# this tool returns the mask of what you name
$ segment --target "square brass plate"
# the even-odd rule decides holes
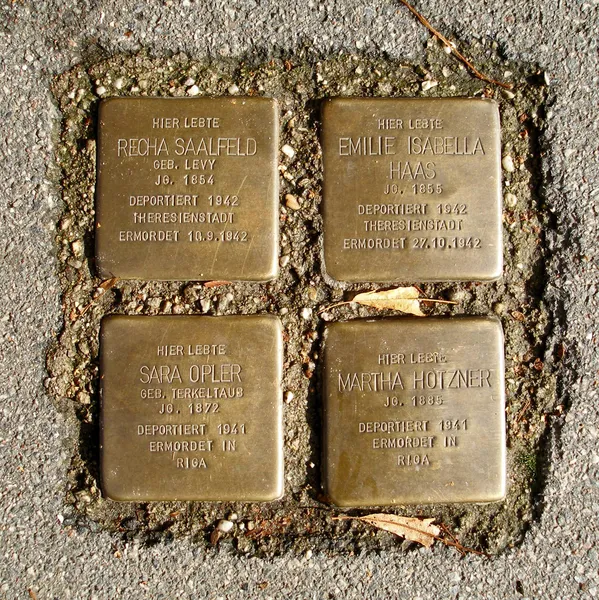
[[[280,497],[283,492],[283,454],[281,382],[282,356],[282,332],[279,319],[269,316],[201,317],[192,316],[111,316],[103,319],[101,333],[101,454],[103,491],[110,499],[122,501],[178,500],[269,501]]]
[[[263,281],[275,278],[278,272],[278,111],[276,101],[270,98],[116,98],[105,100],[100,104],[96,220],[96,262],[101,276],[137,279],[172,280],[242,280]]]
[[[450,319],[400,319],[338,323],[328,327],[325,345],[325,418],[324,469],[326,494],[335,505],[347,506],[498,501],[504,497],[506,484],[503,333],[499,321],[493,318],[470,317]]]
[[[334,279],[349,282],[372,281],[388,282],[401,281],[488,280],[499,278],[502,271],[502,220],[500,166],[500,124],[497,104],[491,100],[455,98],[451,99],[334,99],[324,102],[322,132],[324,175],[323,209],[324,217],[324,251],[326,272]]]

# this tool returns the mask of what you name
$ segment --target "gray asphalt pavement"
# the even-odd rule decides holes
[[[549,242],[555,254],[549,267],[549,297],[560,317],[552,334],[566,349],[559,391],[568,410],[556,421],[548,443],[550,460],[538,520],[527,534],[524,543],[490,560],[458,554],[441,546],[411,553],[391,552],[358,556],[286,555],[273,559],[245,558],[225,552],[205,552],[189,540],[143,548],[133,542],[128,545],[106,532],[87,530],[67,532],[63,526],[65,475],[74,435],[43,390],[45,350],[61,326],[61,311],[53,238],[60,207],[50,172],[59,117],[49,90],[51,78],[76,63],[102,53],[131,52],[145,47],[157,55],[182,50],[196,57],[262,56],[290,54],[305,44],[326,55],[342,49],[411,60],[422,59],[428,34],[399,3],[385,0],[314,0],[289,3],[266,0],[144,0],[0,0],[0,340],[0,598],[323,598],[582,598],[599,596],[599,420],[597,323],[599,175],[598,0],[503,0],[419,0],[416,6],[440,28],[466,42],[478,37],[494,38],[509,58],[537,65],[548,73],[550,84],[548,125],[543,137],[544,196],[557,224]]]

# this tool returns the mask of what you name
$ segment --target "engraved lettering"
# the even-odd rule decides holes
[[[180,156],[194,155],[217,156],[254,156],[257,151],[257,142],[255,138],[244,138],[236,137],[220,138],[175,138],[174,143],[174,151],[175,155]]]
[[[137,425],[137,434],[140,436],[194,436],[205,435],[207,426],[205,423],[199,423],[187,424],[183,423],[177,424],[168,424],[163,423],[159,424],[144,424]]]
[[[411,180],[426,179],[424,180],[436,178],[435,162],[428,162],[424,163],[420,162],[412,163],[408,161],[403,162],[399,161],[391,161],[389,164],[389,179]]]
[[[165,138],[121,138],[117,140],[117,157],[137,157],[154,156],[169,155],[169,150],[168,144]]]
[[[397,465],[400,466],[430,466],[430,461],[428,455],[420,455],[414,454],[412,455],[398,455],[397,460]]]
[[[433,448],[436,437],[434,436],[423,436],[417,437],[408,436],[404,437],[382,438],[372,438],[372,448],[376,450],[411,448]]]
[[[351,392],[355,390],[364,391],[393,391],[399,389],[403,390],[404,386],[400,372],[376,372],[368,373],[364,372],[362,373],[349,373],[344,375],[341,373],[338,374],[338,388],[340,392]]]
[[[426,215],[428,207],[425,203],[420,203],[416,204],[412,203],[401,204],[358,204],[358,214],[361,215],[415,215]],[[391,191],[389,193],[397,193]]]
[[[403,119],[399,118],[379,118],[377,121],[378,129],[386,129],[384,130],[393,129],[403,129]]]
[[[361,250],[365,249],[372,250],[391,250],[404,249],[406,246],[406,238],[345,238],[343,241],[343,250]]]
[[[207,464],[204,458],[188,457],[184,457],[182,458],[176,458],[176,464],[177,468],[186,469],[207,469]]]
[[[407,136],[407,148],[408,154],[421,155],[427,154],[438,155],[473,155],[480,154],[484,155],[485,151],[480,137],[473,139],[467,136],[461,137],[431,137]]]
[[[142,365],[139,370],[140,374],[140,382],[144,384],[156,383],[160,384],[165,383],[172,384],[173,382],[182,383],[182,379],[177,365],[172,366],[168,365],[152,366],[146,365]]]
[[[150,441],[148,445],[149,452],[163,452],[167,453],[180,452],[213,452],[213,440],[197,440],[185,441],[175,440],[173,441]]]
[[[199,365],[195,364],[191,365],[189,372],[189,378],[192,383],[230,383],[241,382],[241,372],[242,368],[240,364],[223,363],[219,365],[209,364],[205,364]]]
[[[441,370],[415,371],[413,374],[413,389],[453,389],[476,388],[492,388],[491,377],[493,371],[485,369],[458,369],[456,370]]]
[[[428,432],[429,420],[404,420],[400,421],[376,421],[358,422],[358,433],[400,433],[423,432]]]
[[[378,354],[378,364],[390,365],[393,364],[405,364],[405,353],[393,353],[391,354]]]
[[[220,128],[220,119],[216,117],[184,117],[183,122],[177,117],[154,117],[152,120],[152,127],[155,128],[174,129],[179,128]]]
[[[395,147],[396,138],[389,136],[365,136],[356,138],[348,137],[343,137],[339,138],[339,156],[373,156],[392,155],[396,154]]]
[[[409,119],[408,124],[409,129],[443,129],[443,120],[438,118],[418,118],[416,119]]]

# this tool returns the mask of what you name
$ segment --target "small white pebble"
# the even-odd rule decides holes
[[[192,85],[187,91],[187,95],[192,96],[197,96],[200,92],[200,90],[198,86],[196,85]]]
[[[96,89],[96,94],[100,96],[106,94],[107,89],[103,86],[98,86]]]
[[[451,54],[452,50],[451,46],[447,45],[444,45],[443,49],[446,54]]]
[[[279,259],[279,263],[280,267],[284,268],[285,267],[289,264],[290,260],[290,255],[288,254],[284,254],[286,255],[282,255]]]
[[[284,315],[288,314],[289,310],[287,307],[284,307],[280,309],[280,315]]]
[[[311,319],[312,315],[313,312],[311,308],[307,307],[306,307],[302,309],[300,314],[303,319],[307,320]]]
[[[234,525],[233,521],[227,520],[220,520],[217,526],[217,530],[223,533],[227,533],[231,531],[233,529]]]
[[[184,83],[184,84],[186,87],[193,86],[195,83],[195,79],[191,77],[189,77]]]
[[[281,149],[281,150],[284,154],[290,158],[293,158],[295,155],[295,150],[289,145],[285,144]]]
[[[517,204],[518,200],[517,196],[511,193],[507,193],[504,198],[504,202],[506,206],[510,208],[514,208]]]
[[[83,254],[83,244],[80,240],[76,240],[71,245],[73,253],[77,256],[79,256]]]
[[[444,67],[443,66],[442,71],[443,76],[447,78],[448,77],[451,75],[451,71],[448,67]]]
[[[287,207],[292,209],[294,210],[298,210],[302,207],[301,206],[297,199],[294,195],[288,193],[285,197],[285,202]]]
[[[116,89],[122,89],[124,85],[124,79],[121,77],[120,77],[115,80],[114,85]]]
[[[310,559],[312,558],[313,554],[312,549],[311,551],[310,549],[305,552],[305,558],[309,560]]]
[[[359,75],[363,74],[363,68],[361,66],[357,66],[355,70],[355,72],[358,76]]]
[[[239,87],[235,84],[233,84],[229,86],[228,89],[229,94],[234,95],[239,93]]]
[[[203,313],[205,313],[209,311],[211,307],[211,300],[208,298],[202,298],[200,301],[200,306]]]
[[[502,166],[505,171],[510,173],[515,171],[515,167],[513,159],[510,155],[505,155],[502,159]]]
[[[236,521],[238,520],[238,516],[237,513],[231,513],[228,518],[229,518],[230,521]]]
[[[501,94],[507,99],[511,99],[515,98],[515,93],[514,93],[511,91],[506,89],[502,89]]]
[[[434,80],[424,80],[421,85],[422,91],[427,91],[432,88],[437,86],[438,85],[438,81]]]
[[[284,394],[284,400],[286,404],[288,404],[293,400],[294,396],[293,392],[288,390]]]

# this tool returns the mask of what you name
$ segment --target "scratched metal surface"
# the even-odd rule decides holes
[[[394,281],[491,280],[500,277],[502,269],[502,216],[500,125],[497,103],[481,99],[344,99],[331,99],[323,105],[323,233],[325,268],[330,276],[341,281]]]
[[[401,318],[397,319],[363,320],[329,325],[325,342],[324,417],[325,489],[332,502],[339,506],[354,506],[459,502],[489,502],[501,500],[505,496],[506,478],[504,365],[503,356],[503,335],[499,321],[492,318],[467,318],[441,319]]]
[[[98,268],[103,278],[117,277],[132,279],[177,280],[246,280],[263,281],[275,278],[278,272],[278,108],[275,100],[252,98],[216,99],[212,98],[186,99],[127,98],[104,101],[99,111],[98,178],[96,193],[96,254]]]
[[[101,383],[102,411],[101,436],[102,488],[107,497],[118,501],[207,500],[272,501],[283,494],[283,438],[281,378],[282,374],[282,326],[276,317],[262,315],[219,318],[203,317],[177,317],[111,316],[103,321],[101,336]]]

